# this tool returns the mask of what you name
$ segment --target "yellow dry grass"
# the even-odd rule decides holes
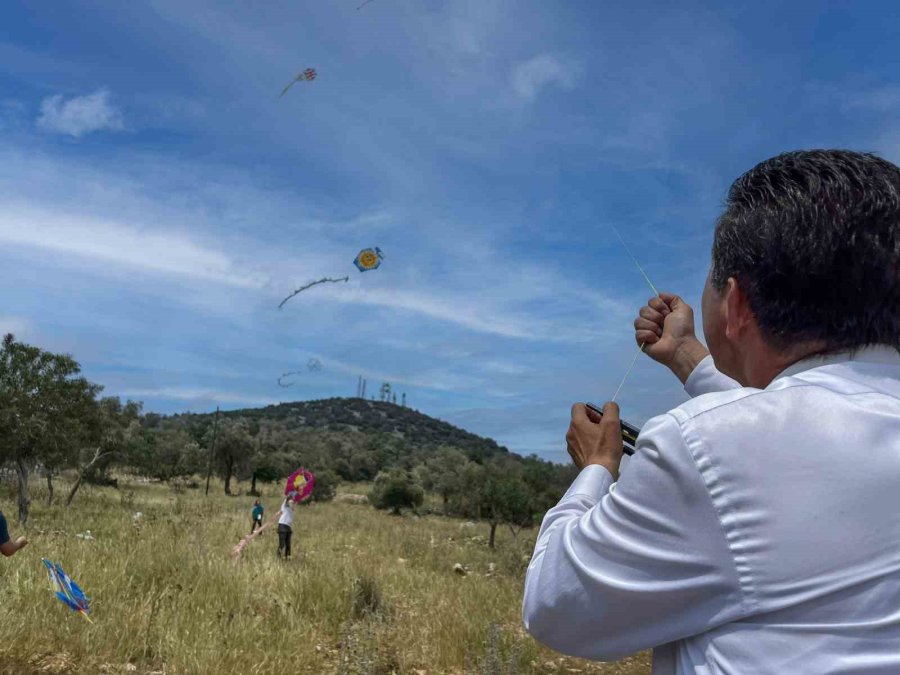
[[[4,610],[0,614],[0,673],[79,674],[83,673],[300,675],[323,673],[616,673],[631,675],[650,673],[647,655],[610,665],[565,658],[539,645],[522,630],[519,616],[524,572],[536,533],[524,532],[516,542],[507,531],[498,531],[497,550],[487,548],[487,526],[434,516],[391,516],[366,506],[343,503],[320,504],[297,509],[293,561],[276,560],[277,535],[269,530],[249,545],[238,564],[233,564],[229,552],[250,526],[251,497],[224,497],[218,483],[207,499],[199,489],[175,495],[169,487],[122,480],[120,490],[88,487],[71,508],[45,506],[46,494],[36,485],[29,529],[30,546],[11,559],[0,560]],[[60,562],[91,598],[93,624],[72,613],[52,596],[40,557]],[[354,591],[360,579],[373,581],[385,610],[374,616],[353,616]],[[278,509],[277,488],[263,486],[267,518]],[[12,522],[14,511],[11,492],[2,488],[0,506]],[[453,573],[457,562],[470,570],[466,577]],[[74,537],[90,529],[94,541]],[[22,533],[10,522],[14,535]]]

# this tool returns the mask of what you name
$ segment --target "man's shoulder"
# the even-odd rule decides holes
[[[736,410],[754,405],[756,396],[772,393],[765,390],[749,387],[741,387],[732,389],[704,394],[689,399],[669,412],[680,422],[700,417],[717,410],[722,409]]]

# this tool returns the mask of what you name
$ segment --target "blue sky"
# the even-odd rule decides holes
[[[367,376],[370,393],[387,380],[419,410],[496,439],[513,450],[561,461],[571,402],[608,400],[634,354],[631,320],[650,292],[608,227],[617,226],[655,284],[697,303],[708,264],[713,224],[730,181],[757,162],[786,149],[839,146],[874,151],[900,162],[900,17],[889,2],[827,3],[623,3],[478,0],[375,0],[357,11],[358,0],[248,3],[157,0],[144,3],[99,2],[5,3],[0,32],[0,329],[47,348],[72,353],[108,394],[139,399],[153,412],[201,411],[354,394],[358,375]],[[643,357],[620,395],[623,416],[639,424],[685,398],[676,379]],[[386,255],[380,270],[361,274],[351,264],[358,250],[378,245]],[[289,291],[316,278],[347,275],[350,283],[319,286],[276,308]],[[319,358],[324,368],[301,375],[292,389],[277,387],[283,371],[304,370],[309,358]],[[315,67],[318,77],[277,96],[296,72]]]

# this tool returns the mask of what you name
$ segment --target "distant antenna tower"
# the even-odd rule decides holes
[[[392,395],[392,403],[395,404],[397,403],[397,399],[395,391]]]
[[[361,398],[365,399],[366,395],[366,385],[367,381],[364,377],[362,381]]]
[[[402,407],[406,407],[406,395],[405,391],[402,395],[401,404]]]
[[[381,385],[380,392],[380,400],[384,402],[390,402],[391,392],[391,386],[389,382],[385,382]]]
[[[357,386],[356,395],[357,399],[362,397],[362,376],[358,376],[358,382]]]

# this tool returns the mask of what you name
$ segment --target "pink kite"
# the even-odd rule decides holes
[[[285,495],[296,503],[299,503],[310,495],[313,489],[314,483],[314,475],[308,470],[304,468],[300,468],[288,477],[285,488]]]

